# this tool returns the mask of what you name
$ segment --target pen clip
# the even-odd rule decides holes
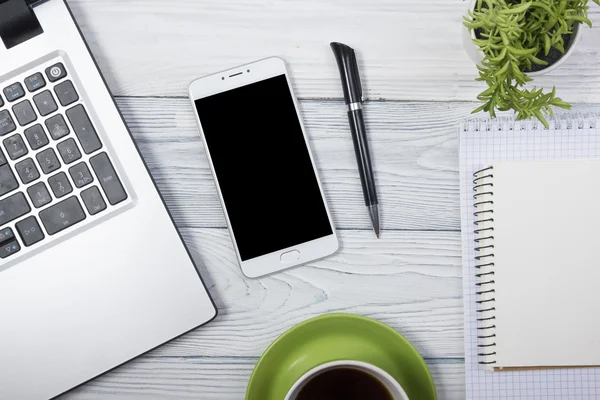
[[[340,74],[346,104],[361,103],[365,101],[356,53],[352,48],[342,43],[337,42],[333,42],[330,44],[336,59]]]
[[[353,49],[352,52],[353,64],[356,70],[354,75],[358,78],[356,83],[358,87],[359,94],[361,103],[364,103],[365,101],[363,90],[362,80],[359,69],[358,62],[356,55],[356,53]]]

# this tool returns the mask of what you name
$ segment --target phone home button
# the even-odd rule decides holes
[[[282,263],[291,263],[297,261],[300,257],[300,252],[296,250],[294,250],[282,254],[280,258],[280,259]]]

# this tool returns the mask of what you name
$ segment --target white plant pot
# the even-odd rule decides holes
[[[581,24],[576,24],[574,30],[574,36],[573,41],[569,48],[561,58],[555,63],[540,71],[525,73],[531,77],[541,76],[554,70],[563,64],[566,59],[571,56],[579,40],[580,40],[582,31]],[[469,32],[469,29],[463,26],[462,29],[463,35],[463,44],[467,53],[473,62],[480,65],[483,59],[483,54],[473,42],[475,35],[474,31]],[[477,2],[477,0],[470,0],[464,16],[468,16],[468,12],[474,9]]]

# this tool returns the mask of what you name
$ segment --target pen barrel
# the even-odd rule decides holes
[[[355,152],[358,165],[359,173],[363,191],[365,203],[368,206],[378,204],[378,200],[376,190],[373,170],[368,142],[366,129],[364,123],[363,112],[361,108],[357,110],[348,111],[348,115]]]

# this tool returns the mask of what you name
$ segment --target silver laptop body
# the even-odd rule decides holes
[[[111,369],[215,318],[216,309],[126,127],[64,0],[50,0],[33,5],[32,10],[43,32],[15,34],[14,30],[31,22],[22,12],[26,0],[0,0],[0,64],[0,257],[0,400],[32,400],[53,398]],[[22,20],[6,25],[7,10],[13,10]]]

